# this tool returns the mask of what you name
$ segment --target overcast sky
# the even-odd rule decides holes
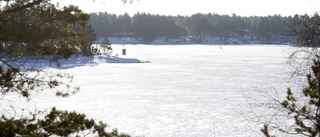
[[[60,5],[69,4],[77,5],[82,9],[87,12],[94,12],[105,11],[112,14],[120,14],[129,13],[131,16],[138,12],[142,12],[155,14],[166,15],[191,15],[195,13],[208,13],[227,14],[231,15],[233,13],[243,16],[249,16],[254,15],[263,16],[279,14],[285,16],[297,14],[312,14],[320,11],[320,0],[141,0],[137,1],[137,0],[132,3],[128,3],[124,4],[121,0],[53,0],[53,2],[59,1]]]

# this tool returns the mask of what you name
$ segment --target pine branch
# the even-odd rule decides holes
[[[26,9],[32,7],[36,5],[38,5],[42,2],[44,1],[42,0],[33,0],[35,1],[26,4],[22,6],[16,7],[12,9],[5,10],[4,12],[7,13],[12,13]],[[8,1],[10,0],[6,0],[4,1]]]

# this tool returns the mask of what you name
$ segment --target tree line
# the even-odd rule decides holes
[[[235,14],[229,15],[221,15],[213,13],[204,14],[200,13],[194,14],[190,16],[172,16],[158,15],[143,13],[137,13],[131,17],[127,13],[120,15],[110,14],[106,12],[100,12],[98,13],[91,13],[90,23],[97,34],[98,37],[103,37],[107,36],[111,37],[125,37],[129,36],[138,37],[142,37],[145,41],[149,42],[153,40],[157,37],[171,37],[186,36],[201,37],[205,36],[220,37],[221,39],[236,38],[250,37],[251,39],[268,41],[277,38],[286,39],[292,35],[288,26],[288,21],[295,17],[284,17],[280,15],[268,16],[257,16],[243,17]]]

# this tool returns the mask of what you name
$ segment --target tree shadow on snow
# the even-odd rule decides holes
[[[149,63],[148,61],[144,61],[134,58],[124,58],[113,56],[109,56],[109,57],[102,58],[104,57],[101,58],[106,60],[104,61],[107,63]]]

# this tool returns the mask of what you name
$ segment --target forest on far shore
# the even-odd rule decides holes
[[[146,42],[150,42],[158,37],[175,38],[185,36],[190,36],[192,41],[195,43],[201,43],[203,37],[214,37],[218,38],[222,41],[225,41],[230,38],[256,40],[262,43],[271,43],[275,41],[280,41],[280,43],[291,43],[295,34],[291,30],[290,25],[299,20],[303,16],[309,16],[307,15],[299,15],[284,17],[280,15],[268,16],[255,16],[245,17],[234,14],[230,15],[220,15],[213,13],[204,14],[200,13],[194,14],[190,16],[174,16],[156,15],[144,13],[137,13],[131,17],[126,13],[122,15],[109,14],[106,12],[100,12],[98,13],[91,13],[90,23],[95,31],[98,37],[137,37],[141,38]],[[244,40],[242,43],[246,43]]]

